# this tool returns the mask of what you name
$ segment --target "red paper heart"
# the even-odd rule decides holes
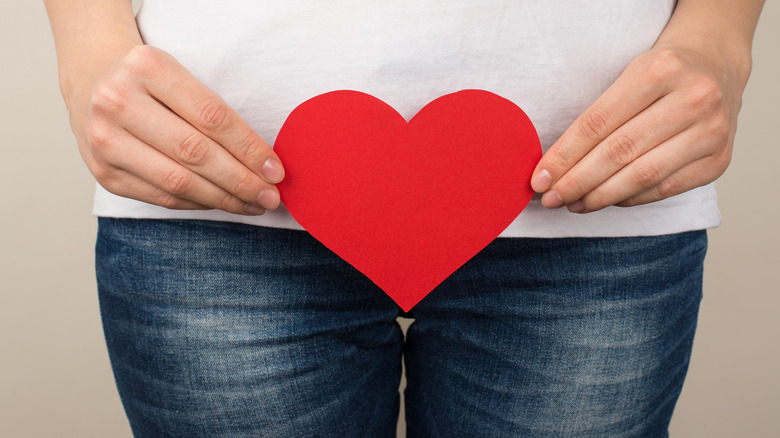
[[[377,284],[402,308],[408,311],[446,278],[498,236],[523,210],[534,194],[530,186],[531,173],[542,155],[538,136],[531,122],[522,110],[510,101],[487,91],[465,90],[438,98],[427,105],[407,123],[401,115],[383,101],[364,93],[353,91],[335,91],[315,97],[301,104],[289,115],[275,142],[275,150],[286,168],[286,177],[278,186],[282,201],[295,219],[313,236]]]

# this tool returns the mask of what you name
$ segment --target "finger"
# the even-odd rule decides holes
[[[578,213],[596,211],[611,205],[619,203],[637,194],[653,188],[689,164],[709,155],[707,148],[689,146],[702,139],[692,130],[688,130],[671,138],[629,164],[577,201],[568,206],[569,210]]]
[[[144,86],[149,93],[201,132],[221,145],[247,167],[262,177],[271,185],[281,181],[284,175],[284,170],[278,157],[264,140],[231,108],[216,94],[193,76],[169,54],[157,50],[154,55],[159,57],[156,62],[165,64],[166,68],[154,69],[144,82]]]
[[[673,94],[669,94],[656,102],[620,127],[589,152],[571,169],[556,182],[552,188],[564,203],[568,204],[578,200],[627,166],[670,138],[690,127],[695,121],[686,114],[681,115],[669,110],[678,106],[678,98]]]
[[[579,116],[542,158],[535,169],[531,182],[532,188],[538,192],[545,192],[592,149],[622,125],[671,91],[670,85],[661,80],[648,80],[644,65],[642,61],[630,64],[625,71],[588,109]]]
[[[666,178],[658,184],[627,199],[616,204],[621,207],[627,207],[645,204],[665,199],[688,191],[709,183],[716,179],[724,172],[729,159],[725,157],[711,155],[689,164]],[[725,161],[726,165],[721,164]]]
[[[111,177],[103,178],[100,182],[101,186],[110,192],[119,196],[134,199],[151,204],[165,207],[165,208],[181,210],[205,210],[209,207],[181,198],[175,196],[160,189],[138,177],[126,171],[116,168],[110,171]]]
[[[158,189],[177,198],[188,200],[211,208],[215,208],[238,214],[261,214],[265,211],[260,206],[247,203],[217,186],[201,176],[173,160],[154,148],[134,137],[129,132],[115,140],[114,147],[104,155],[104,159],[113,166],[137,176]]]
[[[177,162],[249,204],[257,204],[269,209],[274,209],[279,205],[280,199],[277,189],[248,168],[218,144],[172,112],[148,96],[141,96],[136,107],[143,110],[125,114],[123,122],[128,130],[140,140],[152,146]]]

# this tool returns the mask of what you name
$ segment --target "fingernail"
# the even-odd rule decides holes
[[[562,207],[565,203],[557,192],[553,190],[547,192],[543,195],[541,200],[543,205],[548,208],[557,208]]]
[[[585,211],[585,205],[583,201],[579,200],[567,206],[568,210],[573,213],[581,213]]]
[[[259,206],[251,204],[245,204],[244,207],[244,211],[246,214],[253,215],[261,215],[265,213],[266,211],[265,209]]]
[[[269,182],[274,184],[279,182],[283,179],[284,175],[284,170],[281,164],[276,160],[272,158],[268,158],[265,162],[262,170],[263,174]]]
[[[552,177],[550,173],[546,169],[542,169],[532,178],[531,185],[534,190],[539,193],[547,191],[550,187],[552,183]]]
[[[271,210],[277,208],[280,201],[279,196],[276,191],[268,189],[263,189],[260,193],[257,199],[257,203],[261,206],[267,209]]]

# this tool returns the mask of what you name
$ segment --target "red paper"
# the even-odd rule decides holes
[[[286,177],[278,186],[282,201],[295,219],[313,236],[377,284],[402,308],[408,311],[439,284],[493,240],[519,215],[533,196],[529,178],[542,154],[537,133],[525,113],[510,101],[487,91],[465,90],[438,98],[427,105],[408,123],[391,107],[375,97],[356,91],[336,91],[317,96],[301,104],[289,116],[276,139],[275,150],[285,167]]]

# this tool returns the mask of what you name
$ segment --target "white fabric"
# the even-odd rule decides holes
[[[271,145],[289,112],[302,102],[318,94],[339,89],[353,89],[372,94],[396,108],[407,120],[434,98],[462,89],[474,88],[492,91],[518,104],[536,124],[544,151],[617,77],[633,57],[651,48],[674,10],[675,0],[536,1],[504,0],[441,0],[347,1],[290,0],[284,1],[234,0],[223,2],[194,0],[145,0],[137,19],[145,42],[170,52],[197,77],[223,97]],[[563,209],[550,211],[542,207],[537,196],[501,236],[549,237],[658,235],[716,226],[720,220],[713,184],[661,202],[633,208],[611,208],[585,215],[574,215]],[[300,228],[283,208],[259,217],[238,216],[219,211],[174,211],[118,197],[98,187],[93,213],[100,216],[143,218],[182,218],[220,220],[287,228]]]

